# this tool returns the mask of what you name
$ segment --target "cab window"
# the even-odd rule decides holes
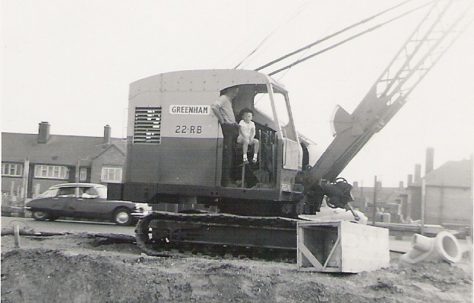
[[[271,121],[274,121],[273,110],[272,111],[271,101],[268,93],[259,93],[255,95],[254,102],[254,107],[258,112]]]
[[[296,133],[292,123],[288,109],[287,100],[286,94],[275,91],[273,95],[274,99],[275,111],[278,118],[283,137],[285,137],[296,141]],[[255,95],[254,104],[255,109],[264,116],[272,121],[275,121],[271,104],[270,94],[266,93],[259,93]]]
[[[281,93],[274,93],[274,98],[276,111],[278,116],[279,123],[283,132],[283,136],[297,142],[296,132],[294,128],[293,123],[290,118],[287,96]]]

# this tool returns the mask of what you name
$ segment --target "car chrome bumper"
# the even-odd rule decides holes
[[[149,214],[149,211],[145,211],[143,212],[132,212],[131,215],[132,216],[136,218],[140,218],[144,217]]]

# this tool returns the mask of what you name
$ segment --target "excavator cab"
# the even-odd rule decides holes
[[[242,145],[237,143],[234,137],[232,147],[222,149],[222,159],[227,162],[225,153],[230,153],[232,161],[231,165],[222,164],[222,181],[230,177],[231,182],[222,185],[226,187],[267,188],[274,188],[277,183],[279,168],[296,171],[301,168],[302,154],[290,109],[288,95],[286,91],[277,85],[273,84],[238,84],[239,92],[232,103],[237,123],[242,119],[241,114],[242,110],[249,109],[253,112],[253,119],[256,129],[255,138],[261,143],[258,155],[258,161],[254,163],[244,164],[242,160]],[[253,154],[253,148],[249,145],[249,159]]]
[[[110,192],[114,198],[145,202],[169,210],[180,204],[180,210],[217,206],[221,212],[246,215],[275,215],[296,213],[295,206],[302,199],[303,191],[295,182],[303,161],[303,149],[295,129],[287,91],[273,79],[264,74],[246,70],[197,70],[164,73],[138,80],[130,84],[129,103],[129,115],[127,133],[127,161],[124,183],[114,189],[110,185]],[[239,114],[244,108],[252,109],[256,132],[255,138],[260,141],[260,149],[256,163],[242,164],[242,146],[236,143],[237,134],[229,147],[213,107],[221,92],[231,87],[239,87],[238,93],[232,100],[232,107],[237,123],[241,118]],[[226,164],[227,156],[231,157],[231,165]]]

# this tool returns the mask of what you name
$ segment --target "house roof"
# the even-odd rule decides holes
[[[89,165],[92,158],[94,158],[112,145],[116,147],[125,154],[126,152],[126,141],[116,138],[111,138],[111,144],[103,144],[103,137],[74,136],[66,135],[51,135],[46,145],[37,143],[37,134],[30,134],[2,132],[2,161],[21,162],[27,159],[36,163],[52,164],[71,165],[76,165],[78,160],[81,160],[81,165]]]
[[[465,187],[472,187],[472,167],[473,165],[470,159],[464,159],[466,160],[454,161],[448,161],[438,168],[432,171],[425,176],[426,185],[430,186],[442,186]]]
[[[124,155],[126,154],[126,150],[125,152],[121,147],[119,147],[115,144],[111,144],[104,148],[100,151],[94,156],[92,158],[94,159],[99,157],[103,154],[107,152],[111,149],[115,149],[117,150]],[[124,148],[126,149],[126,145]]]
[[[402,188],[396,187],[380,187],[382,188],[377,188],[377,192],[376,197],[377,201],[384,202],[393,202],[400,198],[401,195],[406,194],[406,190]],[[363,200],[373,202],[374,188],[372,187],[356,187],[350,192],[356,201]]]

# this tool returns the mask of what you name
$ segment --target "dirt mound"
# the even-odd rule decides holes
[[[150,257],[141,255],[133,244],[100,245],[101,241],[79,236],[50,237],[41,239],[22,237],[22,249],[13,249],[11,236],[3,236],[2,241],[2,302],[428,302],[472,302],[472,276],[461,269],[445,263],[425,263],[413,266],[399,264],[395,262],[387,269],[357,274],[325,274],[296,271],[296,264],[191,256],[178,254],[171,258]]]

